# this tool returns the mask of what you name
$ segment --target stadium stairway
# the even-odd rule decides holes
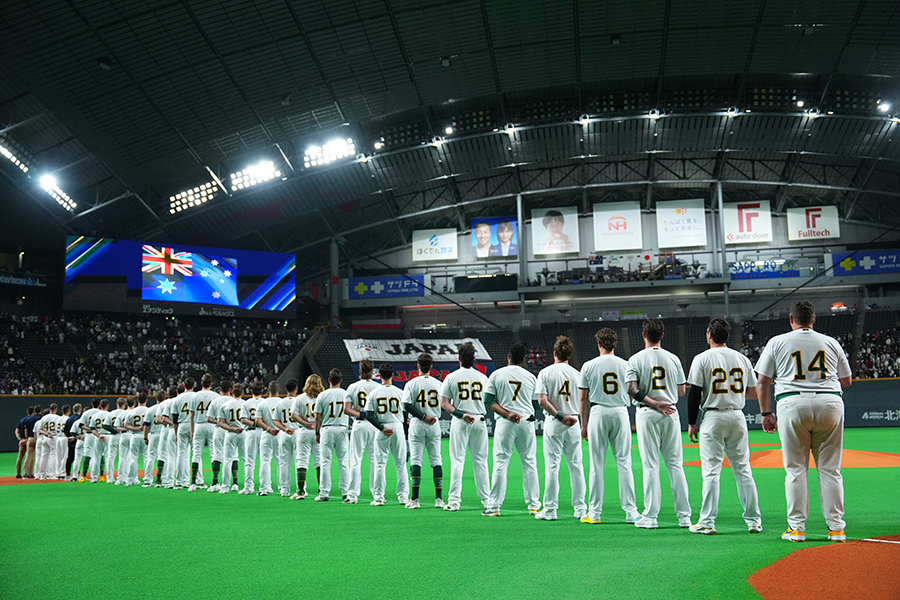
[[[865,329],[866,314],[867,310],[860,310],[858,314],[853,335],[853,342],[852,351],[849,360],[851,365],[856,365],[857,355],[862,343],[862,336]]]
[[[310,374],[317,373],[323,373],[315,359],[316,354],[324,343],[328,335],[325,329],[317,329],[296,355],[288,364],[278,378],[277,381],[283,390],[286,382],[293,377],[297,378],[302,389],[306,379]]]

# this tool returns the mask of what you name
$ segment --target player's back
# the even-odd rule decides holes
[[[645,393],[655,399],[675,404],[678,399],[678,386],[685,384],[686,378],[680,360],[673,353],[656,346],[639,351],[628,360],[627,381],[637,381],[640,389]]]
[[[537,379],[536,394],[546,394],[550,403],[559,411],[566,415],[577,415],[579,411],[579,403],[578,390],[581,380],[581,374],[573,367],[567,363],[556,363],[546,367],[539,372]]]
[[[631,401],[626,389],[628,363],[620,357],[613,354],[607,354],[592,359],[583,365],[581,373],[582,377],[581,387],[589,390],[589,403],[609,408],[627,407]]]
[[[134,427],[142,427],[146,417],[148,410],[147,406],[141,406],[140,405],[132,409],[130,414],[129,419],[130,424]],[[137,431],[132,433],[138,433]]]
[[[496,370],[491,374],[486,391],[494,395],[499,405],[506,410],[527,417],[534,415],[533,402],[536,398],[537,379],[532,373],[517,365],[509,365]]]
[[[346,391],[341,388],[329,388],[318,395],[316,402],[316,412],[321,414],[321,427],[338,426],[347,426],[349,423],[349,417],[344,411],[346,396]]]
[[[840,378],[851,376],[849,364],[842,348],[837,340],[808,328],[801,328],[771,338],[764,349],[756,366],[756,372],[775,378],[775,396],[790,392],[841,392]]]
[[[291,407],[291,413],[296,414],[308,421],[312,421],[314,419],[315,415],[316,398],[312,398],[305,393],[302,393],[301,395],[293,399]]]
[[[691,365],[688,381],[691,386],[698,385],[703,389],[703,407],[717,409],[744,409],[747,387],[756,387],[756,377],[751,364],[745,355],[727,347],[716,347],[705,351],[695,357]]]
[[[488,379],[483,373],[472,367],[462,367],[452,373],[444,380],[441,390],[441,396],[449,398],[456,408],[470,414],[477,415],[482,415],[486,413],[483,394],[488,385]]]
[[[226,400],[221,404],[219,409],[220,415],[227,423],[233,427],[244,427],[240,421],[245,401],[240,398],[222,397]]]
[[[208,424],[206,417],[209,411],[211,404],[220,396],[216,393],[209,389],[204,389],[195,393],[191,401],[191,409],[194,414],[194,420],[195,424]]]
[[[379,422],[383,424],[399,422],[403,422],[403,414],[402,401],[403,391],[392,385],[381,385],[368,394],[368,400],[366,406],[367,415],[371,410],[376,414]]]
[[[291,409],[296,398],[292,396],[287,396],[283,398],[281,397],[275,407],[274,414],[274,419],[281,421],[283,425],[289,426],[294,422],[290,419]]]
[[[274,426],[275,411],[281,398],[272,396],[262,400],[257,407],[256,417],[262,420],[265,425],[270,428]]]
[[[247,429],[252,430],[256,429],[255,420],[259,412],[259,407],[264,399],[261,397],[252,397],[245,401],[242,408],[242,417],[250,420],[254,424],[249,426],[245,426]]]
[[[348,401],[352,402],[352,407],[358,411],[364,411],[369,394],[380,387],[381,384],[371,379],[362,379],[349,386],[346,392],[346,397]]]
[[[440,404],[440,393],[442,386],[442,381],[427,374],[425,375],[419,375],[407,383],[403,390],[403,399],[404,403],[415,403],[425,415],[440,418],[441,411]]]

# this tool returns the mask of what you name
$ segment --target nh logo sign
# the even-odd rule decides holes
[[[609,231],[627,230],[627,221],[625,217],[617,216],[613,216],[608,221],[608,227]]]
[[[737,204],[739,233],[752,232],[752,219],[756,218],[760,216],[758,209],[760,209],[760,203],[750,203],[746,204]]]
[[[822,208],[805,208],[806,221],[806,225],[807,229],[814,229],[816,226],[816,221],[822,217]]]

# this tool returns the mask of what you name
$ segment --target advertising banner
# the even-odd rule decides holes
[[[703,199],[694,199],[690,200],[668,201],[656,202],[657,234],[659,248],[671,248],[705,246],[707,242],[706,230],[705,207]]]
[[[412,235],[412,261],[453,260],[458,259],[457,238],[457,229],[432,229],[430,230],[413,230]]]
[[[518,252],[517,222],[515,217],[486,217],[471,220],[471,237],[470,250],[473,257],[478,258],[517,256]]]
[[[819,206],[817,207],[793,208],[786,209],[788,234],[788,240],[793,241],[840,237],[840,225],[837,206]]]
[[[881,250],[850,253],[832,253],[831,258],[833,266],[832,275],[836,276],[851,275],[869,275],[892,274],[900,272],[900,250]]]
[[[639,202],[616,202],[612,203],[598,203],[593,205],[594,213],[594,251],[611,251],[616,250],[639,249],[643,248],[641,213]]]
[[[561,208],[539,209],[532,210],[532,240],[535,256],[553,254],[579,252],[578,210],[573,207],[563,207]]]
[[[361,299],[407,297],[421,296],[425,295],[424,281],[425,275],[413,275],[408,277],[398,276],[385,276],[358,278],[350,278],[348,282],[348,298],[352,300]]]
[[[763,243],[771,242],[773,238],[770,207],[770,201],[756,201],[752,202],[728,203],[723,205],[724,238],[726,244]]]
[[[435,363],[442,362],[456,362],[457,358],[459,345],[469,341],[474,345],[476,353],[474,358],[478,361],[492,361],[491,357],[481,342],[476,338],[454,339],[364,339],[345,339],[344,342],[352,362],[357,362],[365,358],[373,360],[376,364],[383,361],[390,362],[399,362],[403,361],[415,363],[420,353],[427,353],[431,355]]]

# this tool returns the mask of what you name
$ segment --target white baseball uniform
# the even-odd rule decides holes
[[[810,328],[802,328],[770,338],[757,363],[756,372],[773,379],[786,479],[785,484],[789,526],[796,531],[804,531],[809,509],[809,497],[807,478],[810,451],[815,459],[819,480],[822,511],[830,531],[841,531],[845,529],[841,467],[844,411],[840,379],[852,376],[851,368],[839,342]]]
[[[500,406],[510,412],[521,415],[521,420],[518,424],[498,416],[495,420],[493,451],[493,469],[491,479],[491,496],[487,507],[497,509],[501,507],[506,494],[508,466],[514,447],[519,454],[523,473],[523,492],[526,505],[530,511],[538,511],[541,507],[539,480],[536,465],[536,446],[534,406],[537,381],[534,375],[518,365],[510,365],[496,370],[491,375],[484,394],[493,394]]]
[[[239,435],[243,435],[244,467],[244,491],[250,493],[254,492],[255,487],[254,478],[254,474],[257,458],[259,454],[261,434],[264,432],[255,425],[245,426],[245,432]],[[242,407],[241,418],[247,419],[254,423],[258,410],[259,405],[263,401],[263,397],[252,397],[243,403]]]
[[[202,389],[193,395],[188,408],[189,412],[193,416],[192,463],[198,465],[197,475],[195,481],[197,485],[205,486],[203,471],[203,447],[208,446],[212,458],[213,450],[213,438],[216,427],[207,421],[210,405],[220,396],[215,392],[209,389]]]
[[[631,455],[631,429],[627,409],[630,399],[626,389],[627,361],[612,354],[595,357],[582,366],[580,388],[587,390],[590,409],[587,426],[590,459],[589,476],[589,507],[588,516],[595,521],[601,520],[604,495],[604,471],[607,448],[612,450],[618,474],[619,501],[628,521],[633,522],[638,519]]]
[[[192,442],[190,420],[190,410],[196,391],[185,391],[174,399],[170,415],[178,415],[178,420],[176,442],[177,451],[175,469],[176,479],[174,484],[178,487],[188,487],[190,483],[191,458],[190,454]]]
[[[106,442],[89,433],[91,441],[91,461],[90,466],[91,480],[98,483],[101,473],[101,463],[106,452]],[[98,435],[106,437],[109,433],[101,427],[108,413],[108,411],[98,409],[90,418],[90,426],[91,430],[96,431]],[[107,472],[110,470],[107,464]]]
[[[132,433],[126,430],[125,432],[119,431],[118,435],[119,441],[119,464],[117,481],[119,485],[129,484],[128,477],[131,468],[130,461],[130,452]],[[131,424],[131,414],[133,409],[125,408],[119,416],[119,427],[123,427],[127,423]]]
[[[157,403],[149,407],[144,417],[144,426],[150,425],[147,437],[146,452],[144,456],[144,484],[148,485],[153,483],[154,470],[156,466],[157,460],[161,459],[161,453],[160,444],[163,430],[163,426],[155,422],[156,415],[162,403]]]
[[[219,427],[214,423],[210,423],[213,432],[212,443],[210,446],[210,458],[213,463],[217,462],[221,464],[224,460],[224,450],[225,430]],[[218,418],[222,417],[221,410],[221,406],[231,398],[231,396],[218,396],[211,401],[207,414],[207,423],[210,418],[217,422]]]
[[[118,477],[118,470],[115,465],[117,457],[121,465],[122,457],[119,453],[122,434],[116,430],[115,433],[104,430],[103,434],[106,438],[106,460],[107,484],[114,484]],[[117,408],[110,411],[105,419],[103,424],[114,429],[121,426],[124,409]]]
[[[739,499],[744,510],[743,517],[748,526],[761,527],[761,517],[758,502],[758,494],[750,465],[750,455],[747,426],[743,411],[747,388],[756,388],[757,380],[751,364],[745,355],[727,347],[715,347],[694,357],[689,371],[688,384],[701,387],[703,416],[699,429],[699,447],[703,474],[702,503],[697,525],[714,529],[718,509],[722,460],[727,456],[736,480]]]
[[[73,473],[72,474],[73,478],[77,480],[79,478],[82,471],[82,463],[84,456],[84,451],[85,441],[79,437],[83,437],[83,432],[80,427],[83,419],[83,415],[73,422],[71,430],[71,435],[77,438],[74,451],[74,457],[72,469]]]
[[[358,498],[361,488],[362,457],[364,452],[368,454],[370,466],[369,479],[369,489],[375,496],[374,483],[375,473],[377,466],[377,457],[376,440],[379,433],[377,429],[366,420],[357,420],[352,423],[349,446],[350,490],[349,495],[353,498]],[[381,384],[370,379],[364,379],[351,384],[346,393],[346,401],[351,403],[352,407],[360,412],[365,410],[368,394],[378,388]]]
[[[65,432],[65,426],[69,417],[62,415],[57,415],[56,440],[56,454],[57,462],[55,470],[59,479],[64,479],[66,474],[66,462],[68,454],[68,441]]]
[[[477,494],[483,506],[487,507],[491,492],[487,463],[488,459],[488,441],[483,394],[488,385],[488,378],[475,368],[461,368],[452,373],[444,380],[441,390],[441,396],[449,399],[456,408],[475,417],[474,423],[468,424],[463,419],[453,416],[450,429],[450,454],[451,462],[450,485],[448,500],[449,505],[458,507],[461,503],[462,479],[467,449],[471,453]]]
[[[392,385],[380,385],[369,393],[365,409],[368,416],[371,411],[382,426],[393,430],[393,435],[387,436],[379,430],[376,437],[376,470],[374,476],[373,494],[374,500],[383,502],[385,498],[386,476],[386,466],[389,454],[393,457],[397,478],[397,491],[398,501],[402,504],[407,504],[409,493],[409,478],[406,466],[407,454],[406,439],[403,427],[403,408],[402,403],[403,391]]]
[[[643,517],[656,520],[661,507],[661,489],[659,469],[659,458],[662,453],[669,476],[676,514],[679,519],[691,516],[687,484],[683,469],[683,447],[680,422],[677,410],[670,415],[666,416],[649,407],[641,406],[636,411],[636,425],[639,449],[643,468],[644,508]],[[629,359],[625,382],[636,381],[640,390],[655,399],[665,401],[675,405],[678,400],[678,386],[685,384],[685,375],[679,359],[673,354],[655,345],[637,353]]]
[[[127,483],[134,485],[139,484],[138,473],[138,464],[140,458],[143,465],[143,469],[145,473],[149,470],[151,476],[153,470],[152,465],[149,461],[149,445],[144,443],[143,426],[146,421],[147,413],[149,409],[144,405],[138,405],[131,411],[130,420],[130,424],[134,427],[141,428],[137,431],[131,432],[130,457],[130,471]]]
[[[228,478],[232,472],[232,464],[240,458],[246,462],[246,455],[244,443],[248,436],[249,432],[244,430],[245,426],[241,422],[245,401],[241,398],[223,397],[223,401],[219,408],[219,412],[227,424],[240,429],[241,432],[225,431],[223,451],[222,478],[222,489],[229,490]],[[250,482],[252,482],[252,470]]]
[[[159,458],[164,462],[161,483],[168,488],[174,487],[177,464],[177,446],[175,438],[176,427],[167,423],[164,425],[160,435],[159,450]],[[169,398],[162,402],[156,414],[156,418],[163,417],[171,418],[172,413],[178,414],[179,412],[176,406],[176,398]]]
[[[301,434],[300,429],[305,429],[298,423],[294,422],[291,418],[291,411],[295,398],[290,395],[280,399],[274,410],[275,419],[280,421],[287,428],[294,432],[289,435],[285,432],[280,432],[278,436],[278,445],[276,457],[276,462],[278,466],[278,488],[281,495],[290,495],[291,487],[291,476],[290,472],[291,460],[294,454],[294,437]]]
[[[83,412],[79,425],[79,430],[84,438],[83,452],[86,465],[79,465],[79,468],[82,469],[82,473],[89,473],[92,466],[92,459],[94,451],[96,439],[90,431],[92,428],[92,419],[93,415],[100,411],[98,408],[90,408]],[[81,427],[87,427],[87,431]]]
[[[315,430],[306,428],[297,423],[293,440],[294,462],[297,469],[308,469],[311,455],[312,455],[314,468],[318,468],[320,464],[320,453],[315,441]],[[290,414],[296,414],[310,422],[314,422],[316,398],[311,398],[304,393],[293,399],[290,410]]]
[[[264,399],[257,405],[256,417],[262,420],[266,427],[260,431],[259,461],[259,476],[260,484],[259,489],[260,493],[273,493],[272,484],[272,459],[278,454],[279,442],[279,437],[287,435],[275,428],[276,433],[274,437],[268,430],[274,429],[273,421],[280,398],[275,395]],[[283,477],[288,466],[278,463],[278,477]]]
[[[433,417],[439,421],[430,425],[415,416],[410,417],[409,432],[410,465],[422,466],[425,451],[427,450],[431,467],[442,466],[441,449],[441,432],[439,420],[441,415],[440,400],[440,392],[443,384],[439,379],[426,375],[420,374],[407,383],[403,390],[403,404],[415,404],[424,415]]]
[[[349,417],[344,411],[346,399],[346,391],[340,388],[331,388],[322,392],[316,399],[315,412],[321,414],[320,433],[321,475],[319,497],[325,498],[329,496],[332,484],[331,469],[332,456],[337,459],[340,471],[339,485],[342,496],[348,496],[350,492],[350,472],[347,453],[348,441],[347,427],[349,422]]]
[[[55,433],[56,424],[55,415],[48,414],[43,416],[35,423],[34,430],[37,437],[35,445],[35,479],[49,479],[51,476],[50,472],[51,464],[56,462],[56,456]],[[46,437],[43,433],[50,434],[51,438]]]
[[[586,513],[585,494],[586,490],[583,467],[583,454],[579,424],[567,426],[544,411],[543,451],[545,467],[545,490],[543,500],[544,508],[556,511],[558,507],[559,485],[559,468],[563,455],[568,466],[572,496],[572,505],[577,516],[581,517]],[[581,383],[581,374],[567,363],[556,363],[541,370],[538,374],[535,393],[539,395],[546,395],[549,402],[561,415],[578,418],[579,406],[578,390]]]

